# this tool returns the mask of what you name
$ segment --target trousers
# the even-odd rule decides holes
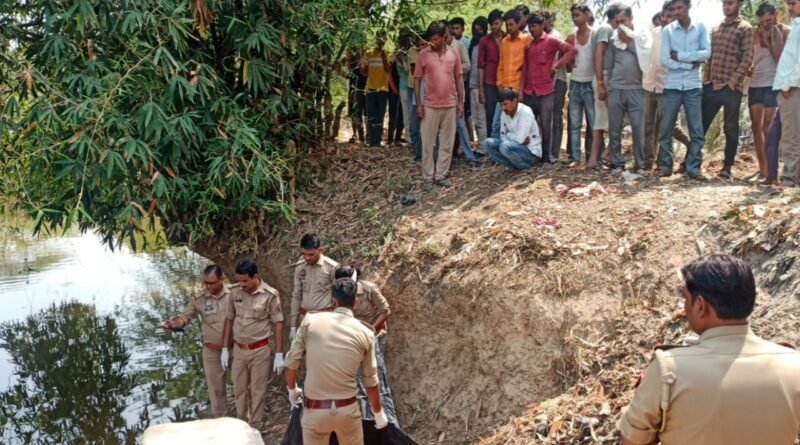
[[[236,408],[238,418],[248,422],[253,429],[260,430],[263,424],[263,418],[266,399],[268,382],[272,368],[270,361],[270,347],[263,347],[253,350],[244,350],[235,344],[233,354],[232,376]]]

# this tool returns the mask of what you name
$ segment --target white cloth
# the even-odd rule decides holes
[[[273,372],[277,374],[281,374],[284,370],[284,366],[283,353],[279,352],[276,352],[274,360],[273,368]]]
[[[652,30],[652,42],[649,67],[648,71],[643,73],[643,87],[646,91],[658,94],[663,93],[667,70],[662,65],[660,56],[661,50],[661,27],[657,27]]]
[[[510,141],[522,144],[526,139],[530,140],[527,146],[531,153],[538,157],[542,158],[542,148],[538,125],[533,112],[530,107],[522,103],[518,103],[517,109],[513,117],[504,112],[501,114],[501,122],[500,137],[501,141]]]
[[[783,49],[778,65],[773,86],[774,90],[785,91],[794,88],[800,87],[800,17],[792,20],[792,28]]]
[[[640,69],[645,77],[650,70],[650,57],[652,45],[652,33],[646,30],[632,30],[624,25],[619,25],[617,29],[614,33],[613,43],[618,49],[623,50],[627,49],[627,44],[623,42],[618,38],[618,34],[622,32],[632,39],[636,47],[636,53]]]
[[[228,348],[223,348],[221,352],[220,360],[222,368],[224,369],[228,369],[229,365],[230,357]]]

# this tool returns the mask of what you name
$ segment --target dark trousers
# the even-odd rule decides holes
[[[564,130],[563,125],[564,113],[563,113],[568,86],[566,82],[562,80],[555,80],[555,95],[553,112],[553,116],[551,149],[560,154]],[[569,147],[567,151],[569,152]]]
[[[492,85],[484,84],[485,107],[486,111],[487,133],[490,137],[499,138],[499,133],[494,135],[493,118],[495,114],[495,109],[499,100],[499,92],[496,85]]]
[[[357,138],[358,142],[365,142],[364,122],[365,106],[366,99],[364,91],[353,87],[348,92],[348,115],[351,121],[353,129],[353,138]]]
[[[703,87],[702,110],[702,114],[704,135],[707,133],[720,108],[724,108],[724,117],[725,155],[724,168],[730,169],[733,166],[738,147],[739,127],[739,112],[742,100],[742,93],[734,90],[727,86],[715,91],[711,85],[707,85]]]
[[[399,141],[402,137],[402,135],[404,128],[404,124],[399,94],[388,93],[388,111],[389,115],[388,122],[388,144]]]
[[[366,95],[366,112],[368,125],[367,130],[367,141],[369,145],[374,146],[380,145],[383,131],[383,123],[386,112],[387,105],[388,93],[381,91],[368,91]]]
[[[555,103],[555,93],[551,93],[543,96],[529,95],[523,95],[523,103],[532,109],[539,125],[541,131],[542,143],[542,160],[548,162],[557,162],[559,154],[558,147],[553,147],[551,138],[553,126],[553,111]]]

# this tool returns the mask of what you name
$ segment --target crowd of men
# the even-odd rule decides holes
[[[304,407],[302,419],[303,443],[310,445],[328,445],[331,433],[335,432],[341,444],[362,444],[362,415],[374,421],[377,429],[385,428],[390,420],[396,423],[391,402],[383,389],[385,382],[379,381],[379,362],[382,367],[383,344],[387,331],[386,322],[391,313],[388,303],[375,284],[359,278],[359,271],[351,266],[343,266],[324,255],[320,239],[314,234],[305,234],[300,243],[303,259],[295,265],[294,281],[289,318],[289,340],[291,347],[284,360],[284,316],[278,291],[266,283],[259,274],[257,265],[251,260],[242,260],[235,269],[236,284],[226,285],[223,281],[223,271],[218,265],[210,265],[203,272],[205,292],[193,298],[181,313],[163,324],[166,330],[179,330],[195,319],[201,319],[202,361],[207,384],[211,416],[220,417],[227,415],[226,370],[230,367],[237,416],[256,430],[262,430],[266,398],[271,373],[285,373],[290,405]],[[297,383],[301,362],[305,362],[305,381],[302,389]]]
[[[555,14],[547,11],[531,12],[525,4],[505,12],[498,10],[472,21],[472,39],[464,36],[464,18],[432,22],[426,30],[401,32],[393,56],[384,49],[386,35],[379,32],[375,48],[350,55],[350,114],[354,128],[354,139],[380,148],[387,105],[389,109],[388,143],[395,146],[405,142],[403,129],[429,187],[450,185],[447,178],[454,152],[475,168],[497,163],[512,171],[562,162],[593,169],[632,170],[638,174],[665,177],[681,172],[696,180],[706,180],[702,167],[705,137],[719,111],[723,111],[725,146],[724,162],[717,176],[731,179],[739,144],[739,109],[746,92],[759,168],[745,179],[766,184],[779,184],[778,158],[784,162],[782,181],[787,185],[800,185],[800,0],[786,0],[792,26],[784,25],[779,7],[766,1],[757,6],[758,26],[753,26],[740,15],[744,0],[722,0],[724,20],[712,30],[690,16],[691,0],[667,0],[646,30],[634,27],[632,7],[614,2],[605,11],[605,23],[595,27],[593,11],[585,4],[574,4],[570,10],[575,29],[566,39],[554,28]],[[627,123],[632,137],[632,166],[623,154],[622,141]],[[680,162],[674,162],[673,138],[686,147],[686,154]],[[562,160],[564,108],[567,102],[566,158]],[[680,125],[682,109],[688,132]]]

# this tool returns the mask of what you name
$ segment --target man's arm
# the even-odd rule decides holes
[[[646,370],[639,386],[635,391],[630,403],[623,411],[618,425],[625,444],[641,445],[658,443],[658,433],[660,429],[663,414],[661,405],[662,387],[662,374],[657,357],[650,364]]]
[[[502,48],[502,40],[501,42],[499,54],[497,74],[497,82],[498,90],[501,90],[501,84],[504,80],[504,52]]]
[[[226,319],[224,324],[223,331],[223,341],[222,348],[231,348],[233,341],[232,336],[232,332],[233,320],[231,319]]]
[[[786,98],[790,89],[800,84],[800,28],[794,28],[790,33],[778,64],[777,71],[773,87],[774,90],[780,90]]]
[[[462,73],[460,60],[456,59],[455,70],[454,76],[456,84],[457,100],[457,117],[462,117],[464,110],[464,86],[463,77]]]
[[[602,101],[607,101],[607,92],[605,86],[605,80],[603,75],[603,71],[605,59],[605,52],[609,42],[602,42],[598,41],[594,56],[594,69],[598,87],[598,98]]]
[[[711,55],[709,35],[704,25],[698,23],[697,27],[699,34],[699,48],[695,51],[679,51],[677,54],[677,58],[679,62],[686,62],[690,63],[699,62],[704,62],[710,59]]]
[[[692,64],[680,62],[672,58],[674,52],[676,59],[678,53],[671,51],[671,34],[665,26],[661,32],[661,52],[660,57],[662,66],[666,68],[677,69],[692,69]]]
[[[525,47],[523,54],[523,63],[520,80],[520,85],[518,93],[518,98],[521,103],[524,97],[524,92],[526,88],[527,81],[528,63],[528,49],[530,46],[529,42]]]
[[[173,328],[182,328],[184,327],[195,318],[197,317],[198,311],[194,304],[194,301],[190,301],[182,312],[176,316],[171,319],[166,321],[163,326],[165,330],[169,330]]]
[[[290,309],[289,326],[291,328],[296,328],[300,317],[300,310],[302,302],[303,283],[302,278],[303,264],[296,266],[294,277],[294,284]]]
[[[752,27],[750,27],[743,30],[742,40],[739,42],[742,53],[742,57],[730,83],[735,87],[734,90],[743,85],[749,69],[752,64],[754,55],[754,31]]]
[[[564,41],[558,41],[558,52],[563,56],[555,63],[554,68],[556,70],[568,65],[572,64],[574,60],[577,53],[577,49],[572,45]]]
[[[274,323],[275,335],[275,353],[282,353],[284,350],[284,324],[282,321]]]

